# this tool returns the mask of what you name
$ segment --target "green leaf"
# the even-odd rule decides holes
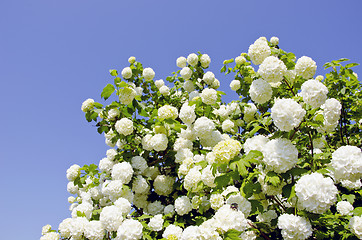
[[[241,233],[241,232],[232,229],[225,233],[225,238],[223,239],[236,240],[243,240],[239,237]]]
[[[355,200],[356,196],[353,194],[348,194],[350,195],[343,194],[341,198],[343,199],[341,200],[346,200],[351,204],[353,204]]]
[[[353,210],[353,215],[356,216],[362,216],[362,207],[358,207]]]
[[[224,187],[228,185],[230,181],[230,175],[226,174],[218,176],[215,178],[215,182],[218,188],[220,188]]]
[[[349,63],[351,64],[347,64],[345,67],[345,68],[349,68],[360,65],[359,63]]]
[[[110,74],[115,77],[118,75],[118,74],[117,70],[113,69],[109,70]]]
[[[278,175],[274,172],[270,171],[271,172],[268,172],[265,178],[265,180],[268,184],[269,183],[275,187],[277,187],[281,182],[281,181]]]
[[[106,100],[108,99],[115,90],[114,86],[111,84],[107,84],[104,88],[101,94],[101,97],[105,99]]]

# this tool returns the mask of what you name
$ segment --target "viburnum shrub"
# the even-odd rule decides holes
[[[179,240],[262,239],[362,239],[362,200],[361,179],[362,175],[361,128],[362,100],[361,85],[351,68],[358,65],[353,63],[342,65],[346,58],[324,64],[332,71],[324,76],[315,76],[317,65],[309,56],[298,57],[279,48],[279,39],[274,37],[269,41],[262,36],[250,46],[248,52],[224,62],[221,72],[234,75],[229,87],[240,96],[239,100],[223,103],[221,97],[224,93],[218,90],[220,82],[211,71],[207,71],[211,60],[207,54],[195,53],[177,59],[176,64],[179,69],[166,79],[169,83],[155,79],[155,72],[150,68],[144,68],[133,56],[119,75],[117,70],[110,70],[115,82],[106,85],[101,94],[101,98],[112,100],[106,106],[91,99],[84,101],[81,108],[89,122],[94,121],[100,134],[104,134],[106,143],[110,148],[98,165],[92,164],[83,166],[73,165],[67,171],[69,198],[71,216],[60,223],[57,232],[48,225],[43,227],[41,240],[60,239],[118,240],[155,239]],[[252,65],[259,65],[257,71]]]

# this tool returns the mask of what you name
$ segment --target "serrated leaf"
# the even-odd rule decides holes
[[[224,187],[228,185],[230,181],[230,176],[227,174],[223,174],[225,175],[217,176],[215,179],[215,184],[216,184],[218,188],[220,188]]]
[[[113,69],[109,70],[110,74],[115,77],[118,75],[118,74],[117,70]]]
[[[108,99],[115,90],[114,86],[111,84],[107,84],[104,88],[101,94],[101,97],[105,99],[106,100]]]

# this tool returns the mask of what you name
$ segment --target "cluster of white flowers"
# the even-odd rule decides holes
[[[310,79],[311,78],[315,75],[317,67],[316,62],[311,59],[311,58],[306,56],[302,56],[302,57],[298,59],[296,64],[295,66],[295,70],[297,75],[302,77],[306,79]]]
[[[268,138],[262,135],[257,135],[251,138],[246,139],[246,140],[243,146],[244,149],[246,154],[247,154],[252,150],[256,150],[262,152],[266,143],[269,141]]]
[[[80,166],[76,164],[72,165],[66,172],[66,176],[69,182],[70,181],[74,181],[79,175],[80,177]]]
[[[216,90],[208,88],[206,88],[202,91],[201,96],[202,102],[206,104],[211,105],[215,104],[217,100],[217,94]]]
[[[181,216],[186,214],[190,212],[192,209],[192,205],[190,199],[186,196],[179,196],[175,201],[175,210],[177,213],[177,214]]]
[[[349,228],[353,234],[354,234],[360,239],[362,239],[362,216],[355,216],[351,218],[350,219],[349,224]]]
[[[135,88],[129,87],[124,87],[124,88],[119,90],[119,98],[121,103],[127,105],[131,104],[133,100],[137,94],[137,92],[133,89]]]
[[[284,239],[289,239],[304,240],[308,238],[312,235],[312,228],[311,224],[306,218],[289,214],[283,214],[279,216],[278,221],[278,228],[282,230],[281,232]]]
[[[94,107],[94,100],[92,99],[89,99],[85,100],[82,104],[81,109],[83,112],[87,112],[93,109]]]
[[[277,138],[279,139],[274,139],[268,142],[264,145],[264,149],[261,150],[264,156],[263,161],[265,163],[268,170],[272,170],[278,173],[283,173],[289,170],[295,166],[298,161],[298,151],[296,147],[292,143],[290,140],[283,138]]]
[[[162,230],[164,221],[162,217],[162,214],[158,214],[156,215],[152,218],[150,220],[148,224],[148,226],[152,229],[150,230],[156,231],[160,231]]]
[[[121,74],[124,79],[130,79],[132,76],[132,69],[130,67],[126,67],[122,70]]]
[[[274,56],[270,56],[266,58],[265,59],[259,67],[258,72],[264,80],[270,83],[278,83],[282,81],[283,80],[283,76],[287,73],[287,69],[284,63],[276,57]]]
[[[354,182],[362,178],[362,153],[360,148],[353,146],[348,145],[346,146],[342,146],[332,153],[332,159],[330,165],[332,168],[333,175],[336,181],[338,182],[342,180],[348,180]]]
[[[262,79],[257,79],[253,81],[250,87],[249,92],[251,98],[255,103],[262,104],[270,100],[272,96],[272,88],[270,84]]]
[[[117,132],[125,136],[132,134],[133,130],[133,121],[127,118],[123,118],[119,120],[118,120],[115,125],[115,128]]]
[[[256,106],[252,103],[248,103],[244,108],[244,121],[248,123],[255,119],[255,115],[257,111],[257,110]]]
[[[174,107],[169,105],[164,105],[158,109],[158,117],[162,119],[176,119],[178,116],[178,112],[177,108]]]
[[[202,67],[205,68],[209,67],[210,63],[211,63],[211,59],[208,54],[202,54],[200,58],[200,62]]]
[[[329,99],[327,99],[323,105],[321,107],[323,110],[322,114],[323,114],[324,119],[323,126],[322,126],[316,129],[320,132],[326,132],[328,133],[334,131],[338,123],[339,117],[340,119],[341,110],[342,106],[339,101],[333,98]]]
[[[190,79],[192,75],[193,72],[192,71],[189,67],[184,67],[180,72],[180,73],[183,79],[184,78],[186,80]]]
[[[212,150],[215,156],[215,160],[221,163],[227,163],[234,158],[240,153],[242,146],[240,142],[236,140],[232,139],[226,139],[228,140],[221,141],[214,146]]]
[[[215,126],[214,122],[206,117],[201,117],[197,119],[196,120],[194,123],[194,127],[195,135],[200,138],[205,139],[209,138],[210,137],[212,132],[215,128]]]
[[[302,96],[304,102],[310,105],[314,108],[317,108],[324,104],[327,98],[328,90],[326,86],[322,83],[316,80],[312,79],[310,79],[302,84],[301,89],[300,96]]]
[[[152,68],[146,68],[143,70],[143,74],[142,74],[146,81],[150,81],[154,79],[155,75],[155,73]]]
[[[298,199],[298,203],[301,208],[313,213],[322,214],[327,210],[337,201],[337,197],[338,189],[334,184],[332,179],[328,177],[323,177],[323,175],[316,172],[311,174],[305,175],[300,178],[295,185],[295,192]]]
[[[354,208],[352,204],[347,201],[341,201],[337,203],[336,206],[337,211],[342,215],[352,215],[352,212]]]
[[[230,84],[230,86],[231,90],[236,91],[239,89],[240,89],[241,84],[239,80],[232,80]]]
[[[246,58],[243,56],[239,56],[235,58],[235,61],[236,65],[240,65],[245,63],[246,62]]]
[[[271,109],[271,116],[275,125],[282,131],[287,131],[287,132],[291,130],[299,125],[303,119],[306,113],[306,112],[302,107],[302,106],[292,99],[286,99],[282,98],[284,99],[275,99],[275,103]]]
[[[256,65],[257,65],[261,64],[264,60],[266,58],[271,55],[271,50],[269,46],[268,45],[266,38],[262,37],[253,42],[255,43],[249,46],[248,55],[253,63]]]
[[[173,190],[174,178],[170,176],[164,175],[158,175],[154,180],[153,186],[154,184],[154,190],[157,194],[165,196],[169,195]]]

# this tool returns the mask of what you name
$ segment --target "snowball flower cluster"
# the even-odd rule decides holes
[[[154,191],[158,194],[164,196],[168,196],[173,190],[174,178],[170,176],[164,175],[158,175],[155,179],[153,185],[154,187]]]
[[[265,59],[259,67],[258,72],[264,80],[270,83],[278,83],[282,81],[287,69],[284,63],[276,57],[274,56],[270,56],[266,58]]]
[[[341,201],[337,203],[336,207],[338,212],[342,215],[352,215],[352,212],[354,208],[353,208],[352,204],[351,204],[347,201]]]
[[[197,119],[194,124],[194,129],[196,136],[198,136],[200,138],[206,139],[210,136],[212,132],[215,128],[215,126],[214,122],[206,117],[201,117]]]
[[[239,231],[244,231],[248,226],[248,224],[243,213],[237,209],[232,209],[230,205],[229,204],[225,204],[225,205],[218,209],[215,214],[213,218],[215,219],[215,224],[219,230],[223,233],[227,232],[229,230],[233,229]]]
[[[150,81],[154,79],[155,75],[155,73],[152,68],[146,68],[143,70],[143,74],[142,74],[146,81]]]
[[[240,87],[241,85],[239,80],[232,80],[230,84],[230,86],[231,90],[236,91],[239,89],[240,89]]]
[[[277,138],[279,139],[274,139],[268,142],[264,145],[264,149],[262,151],[264,156],[263,161],[265,163],[268,170],[272,170],[278,173],[283,173],[289,170],[295,166],[298,161],[298,151],[296,147],[292,143],[289,139],[281,138]]]
[[[154,231],[158,231],[162,230],[164,221],[162,217],[162,214],[158,214],[156,215],[152,218],[150,220],[148,224],[149,227]]]
[[[215,104],[217,100],[217,94],[216,90],[208,88],[206,88],[202,91],[201,96],[202,102],[209,105]]]
[[[58,233],[54,232],[49,232],[45,234],[45,235],[40,238],[40,240],[58,240],[60,236]]]
[[[270,100],[270,99],[272,95],[272,88],[270,84],[262,79],[257,79],[253,81],[250,87],[249,92],[251,98],[253,102],[260,104],[262,104]]]
[[[195,109],[195,105],[191,106],[188,105],[188,102],[187,102],[183,104],[180,110],[179,116],[180,118],[184,123],[188,125],[192,124],[195,120],[196,118]]]
[[[328,90],[326,86],[322,83],[316,80],[312,79],[310,79],[302,84],[301,89],[300,96],[302,96],[304,102],[310,105],[314,108],[317,108],[324,104],[327,98]]]
[[[306,218],[289,214],[282,214],[278,219],[278,228],[282,230],[281,232],[283,237],[283,239],[287,239],[304,240],[308,238],[312,235],[312,228],[311,224]]]
[[[202,54],[201,58],[200,59],[201,65],[203,68],[207,68],[210,64],[211,63],[211,59],[208,54]]]
[[[118,133],[124,135],[124,136],[128,136],[128,135],[132,134],[133,130],[133,124],[132,120],[131,120],[127,118],[123,118],[119,120],[118,120],[115,125],[115,128]]]
[[[192,205],[190,199],[186,196],[179,196],[175,201],[175,210],[177,213],[177,214],[181,216],[186,214],[190,212],[192,209]]]
[[[275,125],[282,131],[287,131],[287,132],[291,130],[299,125],[303,119],[306,113],[306,112],[297,102],[292,99],[286,99],[282,98],[284,99],[275,99],[275,103],[271,109],[271,116]]]
[[[187,60],[185,59],[187,58],[180,56],[182,57],[177,58],[176,63],[176,64],[179,68],[183,68],[186,67]]]
[[[126,67],[122,70],[121,74],[124,79],[130,79],[132,76],[132,69],[130,67]]]
[[[162,119],[176,119],[178,116],[178,112],[177,108],[174,107],[169,105],[164,105],[158,109],[158,117]]]
[[[295,67],[296,74],[304,78],[304,79],[308,79],[312,78],[315,74],[317,67],[316,62],[311,59],[311,58],[306,56],[302,56],[302,57],[298,59],[296,64]]]
[[[138,221],[133,219],[126,219],[126,221],[125,219],[119,228],[118,227],[117,234],[117,238],[116,236],[115,240],[137,240],[142,238],[143,234],[142,232],[143,228],[142,224]]]
[[[239,56],[235,58],[235,61],[236,65],[240,65],[246,62],[246,60],[244,56]]]
[[[188,55],[187,59],[187,63],[191,65],[192,66],[196,66],[196,65],[198,62],[198,56],[194,53],[192,53]]]
[[[181,227],[171,224],[170,225],[166,227],[162,235],[163,238],[173,240],[181,239],[181,236],[183,231]]]
[[[99,221],[94,220],[89,222],[85,225],[84,232],[84,237],[85,237],[90,240],[98,240],[103,239],[103,238],[105,234],[105,230],[101,222]]]
[[[72,165],[69,169],[67,169],[66,173],[67,179],[70,181],[74,181],[79,175],[80,177],[80,166],[76,164]]]
[[[133,100],[137,94],[137,92],[131,87],[126,87],[124,88],[119,90],[119,98],[121,103],[127,105],[131,104]]]
[[[248,55],[253,63],[256,65],[257,65],[261,64],[264,60],[266,58],[271,55],[271,50],[269,46],[268,45],[267,40],[264,38],[259,38],[251,45],[250,46],[248,50]]]
[[[214,73],[213,73],[209,71],[205,73],[202,80],[207,84],[210,86],[212,85],[215,80],[215,77]]]
[[[322,214],[332,206],[337,200],[338,188],[334,185],[333,181],[330,177],[325,178],[322,174],[316,172],[311,174],[305,175],[300,178],[295,185],[295,191],[298,198],[298,203],[301,208],[313,213]]]
[[[277,37],[271,37],[270,39],[270,43],[274,45],[278,45],[279,43],[279,38]]]
[[[247,154],[252,150],[256,150],[262,152],[266,143],[269,141],[268,138],[262,135],[257,135],[251,138],[246,139],[246,140],[243,146],[244,149],[246,154]]]
[[[87,112],[93,109],[94,107],[94,100],[89,98],[90,99],[85,100],[82,104],[81,109],[83,112]]]
[[[186,80],[190,79],[192,75],[192,70],[188,67],[184,67],[180,72],[180,73],[183,79],[184,78]]]
[[[360,148],[353,146],[348,145],[346,146],[342,146],[332,153],[332,159],[330,165],[332,167],[333,175],[337,182],[344,180],[349,180],[353,182],[360,179],[362,176],[362,153]]]
[[[348,226],[352,233],[356,235],[359,239],[362,239],[362,216],[355,216],[351,218]]]
[[[213,147],[213,152],[215,155],[215,160],[221,163],[227,163],[235,157],[240,153],[242,147],[240,142],[236,140],[232,139],[226,139],[228,140],[221,141]]]
[[[166,150],[168,142],[168,139],[166,135],[162,133],[158,133],[160,134],[156,134],[150,139],[150,143],[153,150],[158,151],[162,151]]]
[[[327,99],[323,105],[321,107],[323,110],[322,114],[323,114],[324,119],[323,126],[317,128],[318,132],[326,132],[328,133],[334,131],[338,123],[339,117],[340,119],[341,110],[342,106],[339,101],[333,98],[329,99]]]

